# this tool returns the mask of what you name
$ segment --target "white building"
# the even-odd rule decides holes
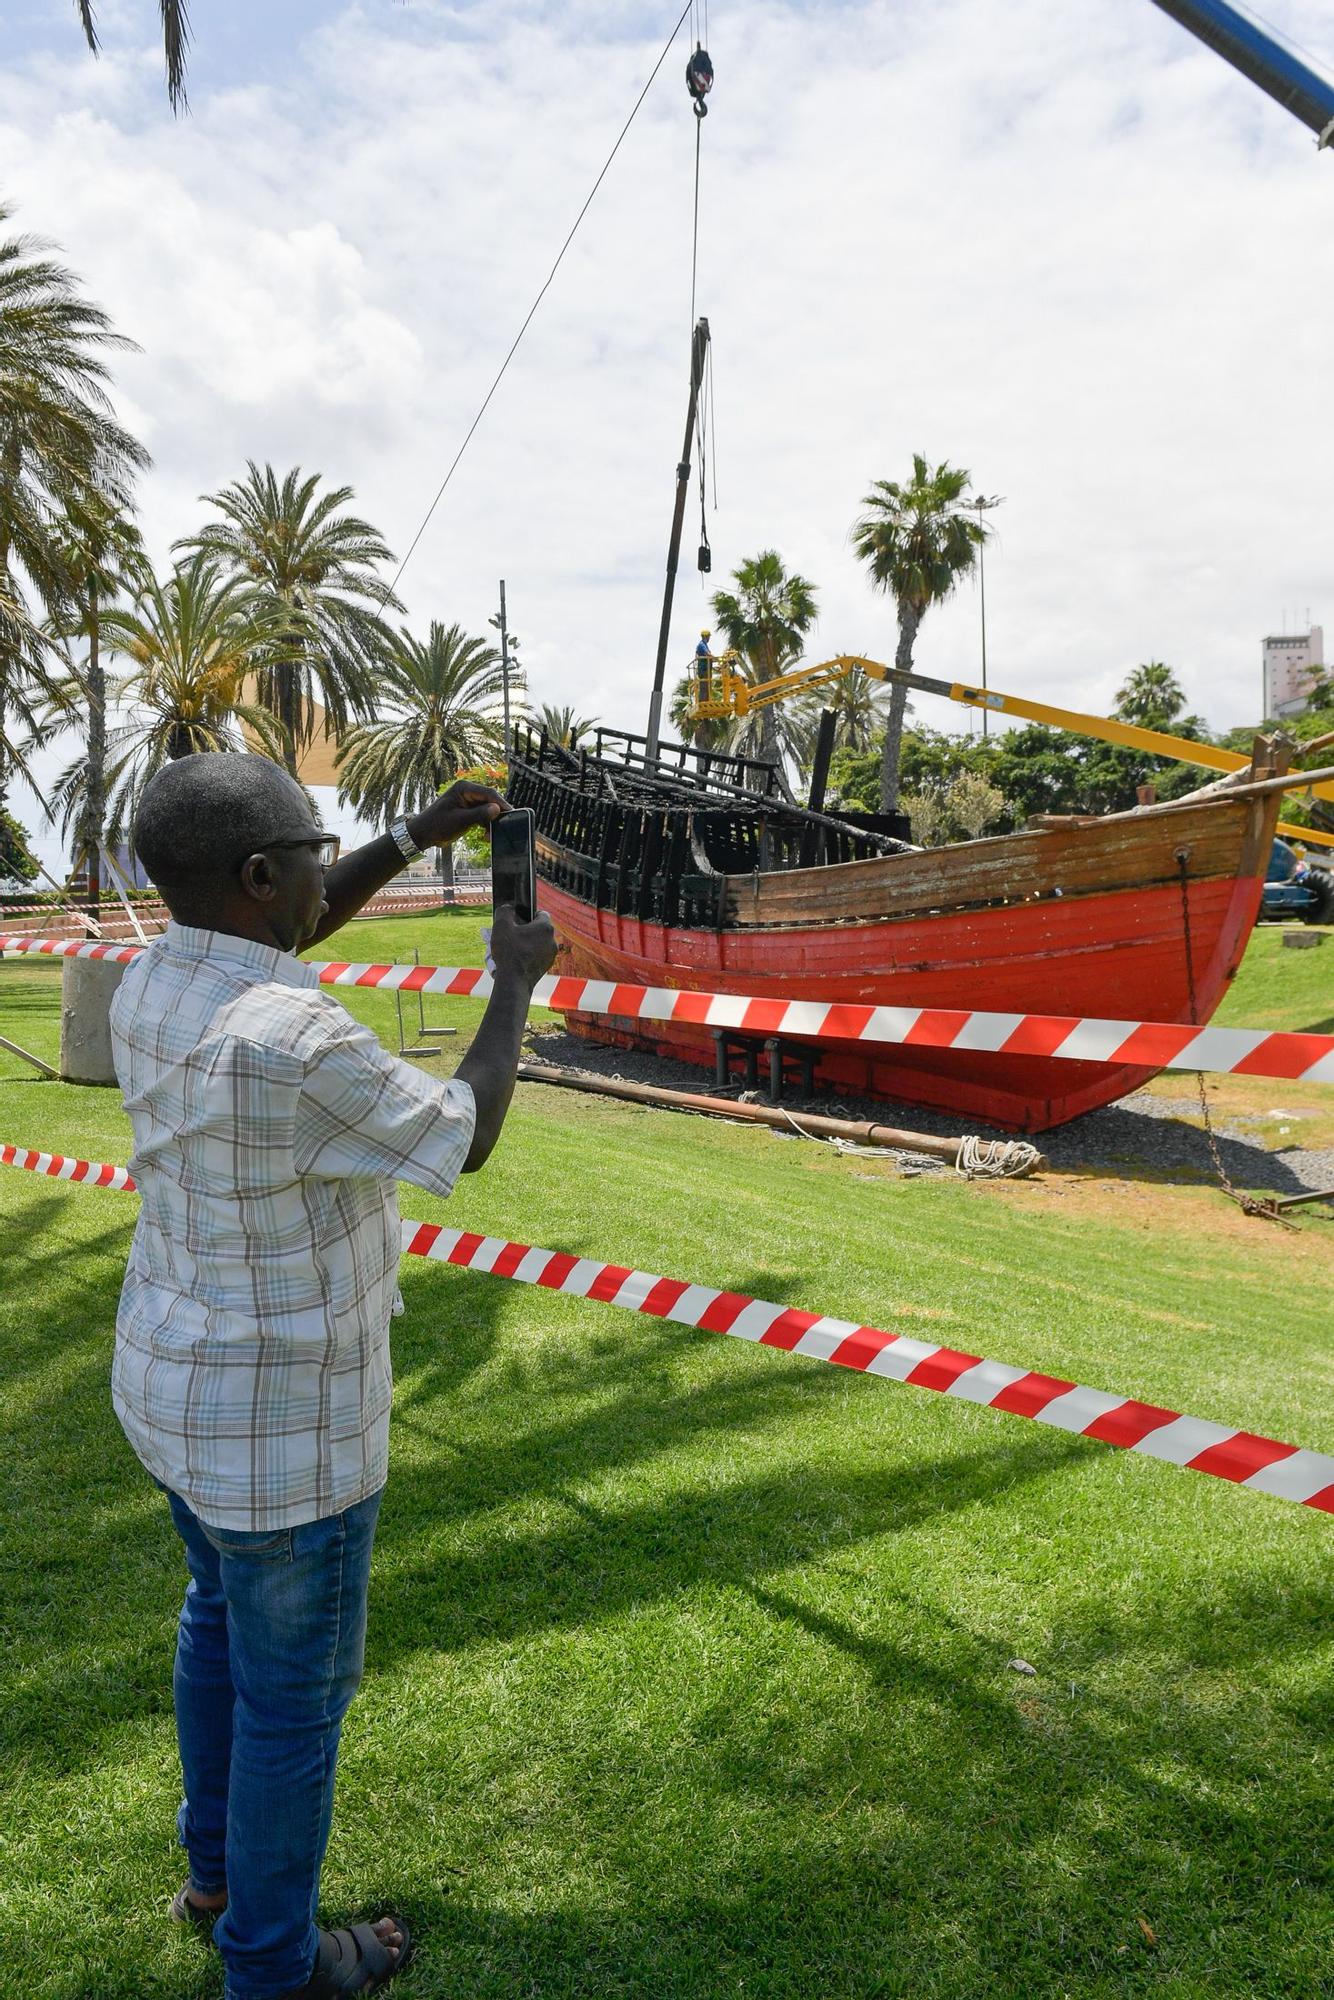
[[[1263,640],[1264,715],[1267,719],[1299,715],[1305,708],[1312,686],[1311,668],[1323,668],[1323,628],[1317,625],[1304,634],[1269,636]]]

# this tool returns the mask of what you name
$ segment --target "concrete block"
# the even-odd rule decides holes
[[[69,957],[63,963],[59,1075],[65,1080],[84,1084],[115,1085],[117,1081],[112,1058],[108,1011],[127,965],[103,960]]]

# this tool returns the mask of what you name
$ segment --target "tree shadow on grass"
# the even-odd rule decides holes
[[[22,1232],[6,1233],[0,1280],[38,1301],[58,1271],[60,1312],[38,1309],[4,1333],[5,1376],[23,1389],[9,1399],[0,1424],[0,1768],[0,1791],[31,1783],[34,1772],[69,1773],[112,1757],[120,1730],[171,1710],[171,1671],[176,1618],[186,1579],[184,1559],[163,1499],[135,1458],[111,1407],[110,1368],[122,1268],[80,1282],[70,1271],[70,1245],[58,1228],[67,1192],[42,1190],[24,1211]],[[447,1393],[488,1357],[497,1336],[503,1287],[497,1281],[452,1322],[449,1354],[436,1363],[440,1393]],[[128,1245],[129,1229],[124,1222],[78,1244],[79,1257]]]
[[[1194,1567],[1195,1603],[1168,1588],[1142,1606],[1113,1610],[1091,1591],[1062,1624],[1035,1678],[1010,1674],[996,1641],[930,1604],[887,1591],[850,1616],[801,1601],[824,1580],[746,1591],[778,1623],[831,1650],[828,1699],[790,1679],[792,1656],[761,1648],[768,1701],[718,1702],[673,1760],[659,1744],[621,1729],[604,1747],[604,1806],[536,1837],[525,1824],[487,1828],[486,1848],[523,1847],[504,1908],[490,1904],[469,1884],[494,1858],[453,1847],[462,1862],[431,1884],[380,1862],[375,1891],[418,1924],[419,1962],[401,1990],[418,1999],[627,1995],[805,2000],[823,1996],[1144,1994],[1289,1995],[1326,1991],[1327,1796],[1298,1712],[1274,1725],[1250,1690],[1321,1648],[1321,1619],[1277,1571],[1222,1586]],[[563,1893],[552,1857],[565,1835],[574,1876],[600,1890]],[[530,1871],[551,1885],[539,1901],[525,1889]],[[1136,1667],[1128,1685],[1107,1668]]]
[[[92,1236],[80,1231],[75,1245],[64,1228],[71,1216],[71,1184],[43,1185],[44,1176],[30,1176],[31,1195],[0,1231],[0,1295],[10,1296],[23,1291],[35,1307],[45,1303],[39,1289],[48,1273],[60,1269],[62,1314],[70,1285],[80,1283],[77,1264],[98,1253],[114,1251],[127,1256],[137,1214],[137,1203],[98,1189],[95,1197],[106,1204],[106,1223]],[[123,1269],[117,1268],[115,1296],[118,1300]],[[33,1313],[34,1326],[41,1315]],[[84,1190],[91,1199],[94,1190]]]
[[[1035,1680],[1008,1675],[998,1641],[959,1613],[894,1588],[896,1536],[972,1507],[982,1518],[1098,1449],[1084,1441],[920,1398],[922,1433],[871,1468],[804,1452],[799,1421],[859,1387],[843,1372],[769,1351],[762,1355],[656,1320],[597,1314],[609,1332],[498,1352],[509,1286],[481,1274],[451,1271],[434,1316],[398,1322],[393,1344],[405,1391],[374,1579],[369,1658],[385,1711],[384,1835],[351,1917],[369,1890],[418,1922],[423,1949],[394,1990],[410,2000],[614,1995],[805,2000],[829,1996],[1196,1992],[1266,1994],[1319,1990],[1307,1951],[1325,1807],[1313,1763],[1295,1753],[1321,1706],[1300,1689],[1276,1749],[1246,1698],[1275,1660],[1300,1661],[1319,1643],[1319,1606],[1277,1572],[1220,1584],[1201,1553],[1125,1605],[1125,1546],[1054,1635]],[[605,1742],[589,1743],[600,1892],[561,1889],[560,1841],[580,1842],[575,1808],[536,1832],[495,1825],[487,1841],[520,1849],[519,1873],[504,1898],[398,1866],[430,1772],[404,1773],[394,1678],[440,1654],[612,1626],[626,1614],[710,1599],[739,1595],[782,1633],[829,1653],[828,1700],[797,1673],[792,1640],[750,1651],[763,1700],[733,1707],[721,1685],[702,1730],[680,1750],[677,1794],[664,1787],[660,1748],[608,1711]],[[5,1700],[6,1769],[21,1797],[39,1796],[42,1776],[142,1758],[144,1719],[167,1716],[180,1557],[160,1501],[134,1469],[105,1397],[106,1339],[67,1320],[53,1330],[79,1371],[72,1413],[56,1392],[22,1438],[17,1503],[33,1515],[0,1593],[4,1661],[21,1668]],[[43,1983],[53,2000],[129,2000],[178,1988],[146,1979],[113,1925],[101,1984]],[[777,1464],[731,1472],[730,1438],[761,1440],[797,1419]],[[1202,1695],[1228,1670],[1240,1677],[1223,1710]],[[676,1453],[683,1460],[646,1498],[646,1474]],[[778,1707],[800,1718],[800,1734],[768,1726]],[[840,1556],[864,1586],[840,1597]],[[362,1785],[339,1819],[375,1807]],[[1135,1920],[1145,1908],[1161,1944],[1149,1947]],[[565,1849],[585,1880],[588,1854]],[[426,1302],[424,1270],[408,1286]]]
[[[45,970],[35,972],[22,968],[12,977],[5,971],[0,971],[0,1010],[11,1022],[23,1017],[38,1017],[47,1024],[58,1021],[61,1004],[61,983],[59,979],[52,980]],[[64,961],[51,961],[58,965]]]
[[[701,1382],[701,1348],[720,1338],[636,1315],[598,1353],[531,1355],[526,1379],[504,1389],[531,1395],[534,1414],[520,1429],[477,1437],[486,1408],[450,1412],[443,1426],[430,1416],[431,1389],[413,1397],[399,1420],[417,1447],[396,1462],[381,1518],[372,1588],[372,1652],[380,1666],[424,1649],[454,1651],[470,1644],[576,1625],[671,1595],[698,1580],[733,1581],[1005,1494],[1076,1461],[1090,1447],[1065,1433],[1003,1426],[984,1448],[922,1453],[830,1479],[798,1458],[788,1468],[726,1482],[682,1473],[661,1500],[602,1504],[587,1497],[605,1476],[653,1467],[683,1448],[779,1425],[848,1391],[843,1372],[768,1349]],[[486,1275],[458,1271],[451,1276],[450,1321],[469,1323],[497,1282]],[[559,1504],[538,1526],[516,1527],[511,1517],[480,1533],[479,1520],[550,1500]],[[784,1280],[757,1272],[749,1285],[781,1301]],[[592,1383],[598,1399],[562,1407],[569,1394]]]
[[[416,1959],[392,1990],[411,2000],[886,2000],[1183,1995],[1272,2000],[1327,1991],[1328,1809],[1306,1713],[1269,1710],[1253,1696],[1323,1645],[1319,1608],[1277,1567],[1220,1584],[1203,1555],[1137,1603],[1107,1602],[1095,1577],[1039,1653],[1037,1677],[1014,1677],[992,1635],[921,1591],[873,1590],[831,1609],[830,1577],[818,1570],[782,1588],[742,1588],[797,1646],[750,1644],[744,1662],[760,1683],[749,1702],[724,1689],[682,1729],[633,1728],[617,1706],[569,1772],[576,1793],[536,1818],[478,1807],[448,1774],[404,1767],[405,1744],[389,1703],[381,1720],[383,1770],[365,1762],[343,1785],[322,1921],[344,1923],[376,1907],[403,1911],[415,1931]],[[221,1988],[200,1943],[174,1983],[183,1952],[111,1888],[66,1916],[67,1935],[103,1968],[93,1983],[56,1957],[37,1991],[50,2000],[179,2000]],[[423,1797],[446,1801],[441,1834],[422,1842]],[[824,1673],[799,1673],[807,1641],[830,1655]]]
[[[1089,1448],[1059,1433],[1017,1433],[985,1451],[963,1450],[829,1483],[804,1466],[718,1488],[674,1487],[664,1500],[622,1507],[592,1506],[578,1488],[658,1459],[690,1442],[790,1420],[805,1402],[818,1404],[846,1387],[833,1371],[767,1351],[748,1372],[681,1384],[671,1378],[683,1354],[709,1337],[655,1321],[632,1321],[597,1362],[597,1404],[559,1407],[594,1365],[583,1350],[535,1362],[529,1392],[537,1415],[478,1447],[473,1431],[487,1395],[462,1410],[456,1398],[493,1356],[506,1286],[482,1274],[450,1272],[447,1342],[404,1321],[395,1340],[397,1365],[413,1379],[397,1427],[406,1446],[395,1454],[373,1574],[370,1660],[383,1668],[408,1655],[578,1625],[673,1594],[705,1575],[739,1581],[815,1550],[854,1542],[990,1497],[1061,1466]],[[11,1665],[25,1665],[8,1689],[3,1734],[24,1748],[24,1763],[67,1771],[105,1756],[120,1726],[170,1707],[170,1646],[184,1571],[162,1503],[135,1464],[111,1410],[107,1383],[114,1304],[98,1327],[70,1327],[55,1375],[25,1399],[23,1476],[12,1483],[0,1629]],[[557,1501],[557,1526],[517,1533],[489,1517],[522,1501]],[[465,1545],[442,1559],[438,1544],[461,1526]],[[89,1593],[90,1575],[115,1587]],[[48,1496],[60,1492],[61,1512],[53,1517]]]

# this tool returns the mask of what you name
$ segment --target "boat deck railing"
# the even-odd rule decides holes
[[[672,927],[717,928],[723,924],[726,877],[823,866],[879,855],[900,845],[878,830],[860,829],[831,817],[807,812],[772,794],[703,785],[697,776],[636,767],[552,743],[544,731],[519,730],[505,790],[513,804],[533,810],[539,836],[538,873],[588,904]],[[625,733],[604,731],[605,739],[625,741]],[[735,767],[751,760],[727,759]]]
[[[743,802],[785,800],[781,776],[773,763],[682,744],[661,744],[657,756],[649,758],[647,737],[598,724],[590,740],[573,749],[555,742],[544,729],[522,722],[514,731],[515,756],[540,768],[557,768],[581,790],[627,802],[661,804],[675,799],[694,804],[702,792],[717,798],[734,797]]]

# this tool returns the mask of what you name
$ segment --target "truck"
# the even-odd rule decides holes
[[[1262,896],[1260,921],[1298,920],[1312,925],[1334,925],[1334,871],[1310,862],[1284,839],[1274,838]]]

